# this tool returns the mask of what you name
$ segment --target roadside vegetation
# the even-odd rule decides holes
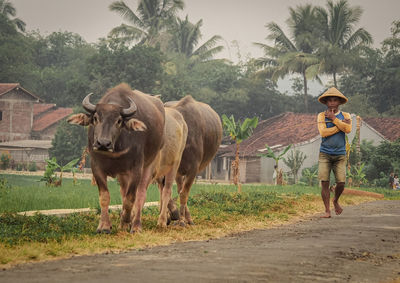
[[[173,225],[164,230],[157,229],[158,207],[154,206],[144,209],[142,233],[133,235],[117,229],[119,222],[119,211],[110,212],[113,228],[110,235],[95,233],[99,216],[96,212],[82,214],[75,213],[64,217],[50,216],[39,214],[30,217],[15,213],[27,209],[48,209],[51,202],[51,208],[70,208],[87,207],[87,203],[92,204],[95,209],[98,205],[98,197],[97,188],[91,185],[89,180],[79,180],[80,184],[74,187],[72,179],[65,179],[62,187],[47,187],[41,182],[37,182],[41,177],[27,176],[0,175],[0,266],[6,268],[18,263],[68,257],[76,255],[112,252],[116,253],[131,249],[137,249],[183,241],[211,239],[249,230],[277,226],[322,211],[322,203],[319,195],[320,191],[318,187],[304,186],[283,186],[243,185],[241,193],[237,193],[237,188],[233,185],[222,185],[194,184],[188,203],[196,225],[184,228]],[[342,201],[345,206],[373,200],[373,198],[344,195]],[[389,199],[400,199],[400,192],[377,188],[369,188],[365,190],[382,193]],[[110,180],[110,187],[112,204],[120,204],[120,199],[117,182]],[[156,186],[150,186],[147,201],[158,201],[158,192]]]

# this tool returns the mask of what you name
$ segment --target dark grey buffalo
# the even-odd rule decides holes
[[[111,224],[108,212],[110,196],[107,186],[107,176],[116,177],[119,181],[123,204],[121,216],[120,227],[125,229],[131,226],[131,232],[141,231],[141,211],[145,201],[147,187],[154,176],[154,164],[164,143],[165,112],[164,107],[159,98],[148,95],[136,90],[132,91],[128,85],[120,84],[107,92],[95,106],[89,101],[90,95],[86,96],[82,103],[83,107],[88,113],[75,114],[68,119],[69,123],[88,126],[88,146],[91,159],[91,168],[99,190],[99,199],[101,210],[101,217],[96,231],[110,233]]]
[[[197,101],[190,96],[186,96],[177,102],[167,102],[164,106],[174,108],[181,113],[187,125],[188,130],[188,134],[180,165],[178,170],[176,179],[180,200],[179,223],[184,227],[185,223],[193,224],[191,216],[187,205],[190,189],[196,177],[197,173],[201,172],[211,161],[215,155],[220,145],[222,137],[222,126],[220,118],[216,112],[207,104]],[[178,214],[177,209],[173,201],[170,201],[169,208],[173,217]]]

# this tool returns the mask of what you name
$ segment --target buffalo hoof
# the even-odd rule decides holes
[[[191,220],[189,220],[188,223],[190,225],[195,225],[195,223]]]
[[[159,229],[166,229],[167,227],[167,225],[163,223],[158,223],[157,226]]]
[[[184,221],[179,221],[179,226],[183,227],[187,226],[186,225]]]
[[[176,210],[170,212],[171,218],[171,220],[179,220],[179,212],[176,208]]]
[[[142,231],[141,227],[132,227],[130,231],[131,235],[132,234],[140,233]]]
[[[99,234],[110,234],[111,232],[111,230],[109,229],[98,229],[95,231]]]
[[[130,223],[125,222],[121,222],[119,226],[119,229],[123,231],[128,231],[130,228]]]

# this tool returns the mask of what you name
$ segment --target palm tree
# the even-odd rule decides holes
[[[224,113],[221,118],[222,118],[223,125],[224,129],[228,132],[232,140],[235,142],[236,146],[235,155],[235,159],[232,163],[233,180],[234,184],[238,187],[238,192],[241,193],[241,185],[239,179],[240,175],[239,170],[239,157],[240,143],[252,135],[254,128],[256,128],[258,123],[258,119],[259,118],[255,117],[251,119],[247,118],[242,123],[239,121],[236,122],[233,115],[228,118]]]
[[[290,17],[287,21],[292,37],[288,37],[283,31],[280,26],[273,22],[266,25],[270,33],[266,39],[274,42],[274,46],[270,46],[262,43],[254,43],[263,49],[266,56],[257,59],[257,65],[265,69],[258,74],[269,76],[274,81],[284,77],[289,74],[296,73],[300,73],[303,79],[304,97],[305,112],[308,111],[307,89],[308,91],[307,81],[310,77],[319,79],[315,76],[311,76],[306,73],[307,68],[317,63],[317,58],[312,54],[316,45],[317,34],[316,24],[316,19],[315,9],[310,4],[302,6],[297,6],[296,9],[290,8]]]
[[[223,50],[223,46],[214,46],[222,39],[220,36],[216,35],[212,37],[200,46],[196,48],[201,38],[201,33],[200,29],[202,25],[202,20],[200,20],[195,24],[189,22],[187,15],[184,20],[178,18],[172,23],[169,31],[172,37],[170,42],[170,46],[169,50],[175,52],[183,54],[188,58],[194,59],[198,61],[203,61],[212,59],[215,54]]]
[[[26,24],[21,19],[17,18],[10,19],[12,18],[10,17],[15,17],[16,15],[16,10],[12,3],[10,1],[6,0],[0,0],[0,14],[1,14],[11,21],[20,31],[24,32]]]
[[[116,37],[120,38],[127,42],[137,41],[141,44],[153,46],[162,42],[160,38],[162,32],[166,29],[167,25],[175,16],[178,11],[184,9],[184,4],[183,0],[140,0],[136,13],[121,0],[112,3],[109,7],[110,10],[118,13],[127,21],[132,25],[123,24],[111,30],[110,35]]]
[[[317,7],[316,11],[319,21],[318,25],[321,29],[322,42],[318,50],[317,54],[319,58],[319,63],[311,67],[307,70],[310,74],[323,73],[332,74],[335,88],[337,85],[337,74],[344,70],[344,67],[351,66],[352,58],[357,57],[357,52],[361,46],[367,45],[372,43],[372,37],[365,29],[361,28],[354,31],[356,25],[359,21],[363,11],[360,6],[349,7],[347,0],[341,0],[335,3],[331,0],[327,0],[327,10],[321,7]]]

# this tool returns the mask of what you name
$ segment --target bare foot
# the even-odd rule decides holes
[[[335,207],[335,211],[336,215],[340,215],[341,214],[343,210],[339,204],[338,202],[333,201],[334,207]]]
[[[319,217],[321,218],[331,218],[331,213],[330,212],[327,212],[323,215]]]

